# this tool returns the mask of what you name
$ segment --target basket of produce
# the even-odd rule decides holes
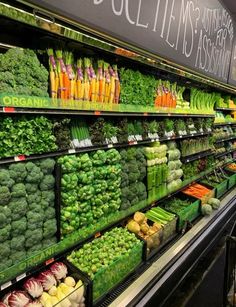
[[[229,170],[227,168],[224,170],[226,174],[228,177],[228,189],[230,189],[236,185],[236,172],[231,172],[233,171]]]
[[[229,163],[225,169],[231,171],[231,172],[235,172],[236,174],[236,163],[230,163],[230,165]]]
[[[90,282],[87,277],[76,270],[66,260],[62,259],[61,261],[57,261],[46,268],[39,270],[30,276],[28,276],[13,285],[2,292],[3,295],[0,301],[0,306],[30,306],[40,307],[45,306],[49,307],[56,306],[66,307],[73,306],[83,307],[90,306],[90,295],[91,291]]]
[[[70,263],[80,272],[81,271],[85,273],[92,282],[92,298],[93,302],[100,300],[111,290],[120,283],[138,267],[142,263],[143,251],[143,241],[139,240],[133,233],[130,233],[126,228],[118,227],[107,232],[100,237],[93,240],[85,244],[80,248],[73,251],[67,258]]]
[[[221,173],[217,173],[215,172],[212,174],[205,177],[208,178],[204,181],[204,185],[205,183],[215,188],[215,195],[218,199],[219,198],[224,194],[227,192],[228,186],[228,178]]]
[[[200,200],[192,197],[191,196],[187,196],[183,194],[178,194],[178,197],[176,197],[166,202],[164,202],[164,205],[165,209],[177,215],[178,217],[177,227],[177,231],[181,231],[185,226],[187,222],[191,222],[197,218],[200,214]]]
[[[134,233],[141,238],[146,242],[146,251],[145,255],[146,259],[147,259],[151,258],[153,254],[154,254],[162,247],[163,239],[163,228],[161,224],[152,221],[147,218],[144,213],[140,212],[136,212],[133,217],[133,218],[129,220],[126,226],[127,228],[130,232]]]
[[[159,223],[162,227],[163,229],[162,242],[164,243],[168,243],[166,242],[175,235],[176,235],[176,232],[177,218],[175,214],[168,212],[162,208],[160,207],[156,207],[146,212],[146,217],[151,221],[159,225]]]
[[[182,192],[187,195],[194,197],[201,200],[202,203],[207,203],[208,199],[212,198],[215,194],[215,190],[212,187],[203,185],[201,184],[195,183],[190,186],[184,189]]]

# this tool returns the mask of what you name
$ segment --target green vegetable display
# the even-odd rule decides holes
[[[194,154],[200,152],[208,150],[211,148],[211,143],[209,138],[207,137],[201,137],[197,138],[184,140],[181,142],[181,152],[183,157],[186,156]]]
[[[0,157],[6,157],[23,154],[27,155],[43,153],[47,152],[54,151],[58,148],[56,144],[56,140],[53,134],[53,123],[47,118],[43,116],[25,117],[27,116],[18,116],[17,118],[13,117],[4,117],[0,122]]]
[[[123,210],[127,209],[132,206],[137,204],[141,201],[147,199],[147,194],[146,187],[143,181],[146,175],[146,162],[144,154],[143,149],[139,147],[124,149],[120,151],[121,159],[121,205],[120,209]]]
[[[178,151],[176,142],[169,142],[168,145],[168,152],[167,150],[168,156],[168,167],[167,184],[167,188],[168,192],[172,192],[178,189],[182,186],[182,181],[181,179],[183,175],[182,164],[180,160],[181,154],[179,150]]]
[[[30,96],[35,96],[48,97],[48,72],[46,68],[40,63],[36,55],[33,50],[24,49],[16,48],[12,48],[5,53],[0,55],[0,93],[16,94]]]
[[[120,72],[121,91],[120,96],[120,102],[124,104],[130,104],[143,106],[148,105],[154,105],[155,92],[156,88],[156,81],[154,77],[150,75],[145,75],[139,72],[140,71],[136,71],[129,69],[121,68],[119,72]]]
[[[21,162],[8,165],[4,168],[0,168],[0,174],[3,173],[12,181],[10,187],[7,181],[1,181],[0,188],[0,240],[2,252],[0,252],[4,256],[0,262],[0,271],[11,265],[13,265],[36,252],[49,245],[56,242],[56,233],[57,229],[54,204],[55,194],[54,189],[55,180],[52,173],[54,171],[55,161],[49,158],[39,160],[34,163],[30,162],[25,163]]]
[[[121,192],[120,187],[121,181],[120,174],[121,170],[120,161],[120,155],[118,151],[114,149],[107,150],[109,151],[100,150],[93,152],[89,155],[85,154],[65,156],[61,157],[58,161],[62,167],[61,190],[62,203],[61,214],[61,232],[62,236],[66,236],[76,230],[89,225],[98,220],[103,216],[119,210],[121,203]]]
[[[113,228],[112,230],[108,231],[103,235],[101,237],[83,245],[80,249],[74,251],[66,258],[82,271],[88,274],[88,275],[93,281],[93,301],[99,298],[103,294],[105,293],[118,283],[134,269],[141,262],[142,256],[142,251],[143,243],[136,238],[135,234],[131,233],[126,228]]]

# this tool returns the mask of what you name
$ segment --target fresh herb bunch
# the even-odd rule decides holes
[[[56,138],[56,143],[59,149],[61,149],[61,150],[70,148],[71,144],[71,138],[70,123],[70,119],[66,118],[59,120],[55,120],[54,125],[54,134]]]
[[[53,134],[53,125],[52,121],[47,118],[43,116],[28,117],[26,116],[20,116],[18,117],[4,117],[0,122],[0,157],[14,156],[15,155],[23,154],[27,155],[52,151],[56,150],[57,148],[55,136]]]
[[[145,75],[140,72],[129,69],[121,68],[120,71],[121,93],[120,94],[120,102],[124,104],[133,104],[142,106],[149,105],[153,105],[154,101],[156,86],[156,81],[154,77],[149,75]]]
[[[128,122],[127,118],[123,118],[125,119],[120,120],[117,125],[118,129],[117,138],[118,138],[118,142],[121,143],[126,143],[128,140]]]
[[[105,137],[103,132],[104,130],[104,126],[105,122],[104,118],[103,118],[99,117],[101,118],[96,119],[94,123],[90,125],[89,130],[89,131],[91,138],[92,143],[96,145],[101,145],[105,144]]]

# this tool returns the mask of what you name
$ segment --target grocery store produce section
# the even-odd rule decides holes
[[[157,69],[147,65],[131,65],[123,55],[109,55],[99,49],[93,53],[88,45],[84,48],[61,48],[60,37],[54,30],[55,40],[45,47],[23,48],[8,46],[0,55],[0,182],[0,306],[44,306],[81,307],[98,305],[125,280],[130,278],[147,264],[158,258],[162,251],[191,229],[194,224],[220,209],[224,195],[236,186],[236,95],[213,88],[203,88],[188,84],[187,79],[180,80],[155,73]],[[9,19],[22,21],[22,10],[17,17],[9,16],[11,9],[0,3],[0,12]],[[28,18],[23,20],[35,29],[39,26],[34,23],[34,19]],[[45,33],[52,31],[44,28]]]

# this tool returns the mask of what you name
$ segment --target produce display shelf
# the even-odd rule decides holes
[[[169,297],[174,289],[176,289],[183,280],[192,270],[203,254],[204,256],[212,245],[208,242],[215,242],[221,233],[223,234],[227,226],[235,217],[235,203],[236,197],[235,195],[236,189],[233,189],[224,197],[219,210],[215,211],[209,216],[205,216],[199,221],[186,233],[170,246],[168,250],[159,257],[153,261],[149,267],[144,269],[137,277],[130,281],[129,285],[122,289],[117,289],[112,301],[108,299],[102,306],[118,307],[127,306],[135,306],[139,307],[148,305],[161,306],[163,301]]]
[[[210,118],[214,118],[214,114],[210,114],[180,113],[174,112],[170,113],[166,112],[162,112],[160,109],[155,112],[148,112],[142,111],[138,112],[132,111],[106,111],[98,109],[89,110],[59,109],[43,108],[13,107],[0,107],[0,113],[23,114],[33,114],[48,115],[76,115],[99,116],[116,116],[139,117],[193,117]]]
[[[1,158],[0,159],[0,165],[5,164],[23,161],[30,161],[45,158],[49,158],[58,157],[64,155],[80,153],[89,152],[104,149],[102,150],[113,148],[124,148],[130,146],[142,145],[149,144],[156,141],[163,142],[168,141],[179,140],[189,138],[202,136],[206,136],[211,134],[211,132],[200,132],[202,133],[198,133],[180,136],[167,137],[151,139],[148,139],[136,141],[132,141],[125,143],[114,143],[95,146],[84,147],[76,148],[71,148],[67,150],[62,150],[58,151],[39,154],[24,155],[24,154],[19,155],[11,157]]]
[[[198,159],[212,155],[213,153],[211,149],[209,149],[207,150],[190,155],[186,156],[185,156],[181,158],[183,162],[187,162],[185,163],[191,162]]]
[[[226,122],[214,123],[214,126],[221,126],[232,125],[236,125],[236,121],[234,122]]]
[[[236,108],[226,108],[222,107],[218,107],[214,110],[219,111],[236,111]]]
[[[226,138],[220,139],[215,141],[215,143],[219,143],[232,140],[236,139],[236,136],[231,136]]]
[[[11,268],[7,269],[1,273],[0,278],[0,289],[4,289],[10,286],[18,280],[33,273],[37,267],[43,264],[47,264],[57,259],[70,250],[77,246],[101,235],[101,233],[106,231],[112,227],[118,225],[136,212],[137,210],[136,208],[132,208],[135,209],[127,215],[114,222],[108,224],[103,227],[99,230],[94,233],[88,235],[84,238],[78,240],[78,232],[73,237],[69,236],[65,239],[49,247],[41,252],[34,255],[15,265],[13,269]],[[171,197],[184,189],[194,183],[197,182],[207,175],[214,171],[214,169],[225,166],[226,165],[232,161],[223,164],[223,165],[212,168],[204,172],[184,183],[181,188],[168,194],[157,200],[151,204],[148,204],[144,207],[139,209],[139,211],[145,211],[153,206],[153,205]]]
[[[236,151],[236,147],[235,149],[232,149],[223,153],[218,154],[218,156],[216,153],[215,158],[217,158],[222,157],[228,154],[232,153]]]

